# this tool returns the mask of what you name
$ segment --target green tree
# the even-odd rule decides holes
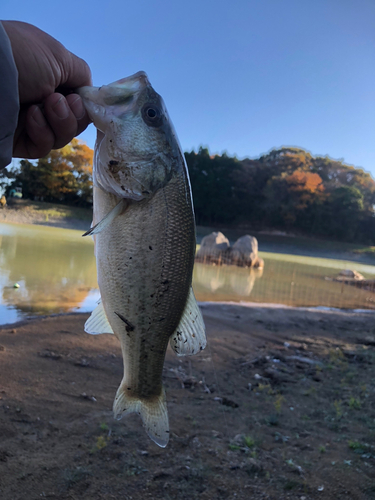
[[[235,158],[228,157],[226,154],[220,155],[210,156],[207,149],[200,148],[198,152],[185,153],[185,157],[187,161],[192,186],[193,198],[197,223],[201,224],[230,223],[235,222],[239,210],[238,201],[236,197],[236,189],[234,177],[235,172],[241,169],[239,161]]]
[[[338,239],[345,239],[349,241],[353,241],[360,236],[359,232],[359,228],[365,216],[364,205],[364,196],[357,187],[349,186],[341,186],[332,191],[331,196],[327,199],[324,207],[324,211],[326,215],[325,230],[328,236],[334,237]]]

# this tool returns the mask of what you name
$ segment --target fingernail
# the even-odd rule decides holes
[[[62,96],[56,104],[52,108],[55,113],[60,119],[64,119],[68,117],[69,113],[69,108],[67,103],[65,99],[66,98]]]
[[[80,96],[77,96],[77,97],[74,101],[70,103],[70,108],[77,120],[79,120],[83,118],[85,114],[85,109],[82,100]]]
[[[47,124],[46,120],[42,112],[38,106],[35,106],[35,108],[31,115],[34,120],[37,124],[37,125],[41,127],[45,127]]]

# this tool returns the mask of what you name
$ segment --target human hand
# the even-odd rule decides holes
[[[18,82],[19,88],[20,110],[18,124],[14,138],[13,156],[25,158],[39,158],[48,154],[51,150],[63,147],[86,128],[90,122],[79,95],[73,92],[76,88],[87,85],[91,85],[91,73],[87,63],[70,52],[59,42],[46,33],[29,24],[16,21],[2,21],[3,26],[9,38],[12,48],[13,54],[19,77]]]

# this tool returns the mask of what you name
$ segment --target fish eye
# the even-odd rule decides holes
[[[154,104],[148,103],[143,106],[142,111],[142,117],[144,121],[148,126],[157,127],[161,126],[163,121],[162,116],[161,110]]]

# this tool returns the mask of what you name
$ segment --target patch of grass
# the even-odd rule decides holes
[[[109,426],[104,422],[100,424],[100,427],[101,431],[105,432],[109,430]]]
[[[374,256],[375,258],[375,246],[368,246],[370,247],[366,247],[353,250],[353,253],[360,254],[366,254],[370,256]]]
[[[99,436],[97,439],[95,444],[92,450],[92,453],[99,451],[106,447],[108,444],[108,443],[107,439],[103,436]]]
[[[343,414],[342,405],[342,401],[340,400],[335,400],[334,402],[334,406],[336,414],[336,418],[340,420],[342,418]]]
[[[356,373],[352,371],[347,373],[346,373],[344,377],[341,380],[341,384],[343,384],[343,385],[347,383],[353,383],[354,380],[356,376]]]
[[[18,210],[25,211],[30,213],[32,212],[43,215],[45,217],[45,221],[48,222],[50,218],[71,218],[80,220],[90,222],[92,218],[92,209],[88,208],[56,204],[45,202],[35,201],[24,199],[22,200],[18,200],[16,208]]]
[[[273,395],[274,393],[274,392],[270,384],[264,384],[260,383],[257,388],[257,391],[260,392],[267,392],[268,395]]]
[[[325,446],[321,445],[319,447],[319,453],[323,454],[324,452],[325,454],[326,450]]]
[[[361,443],[358,441],[354,441],[350,440],[349,442],[348,440],[348,445],[351,450],[358,454],[363,454],[370,450],[371,449],[370,445],[369,445],[365,443]]]
[[[361,409],[362,406],[360,400],[353,397],[350,397],[349,404],[350,409],[354,409],[358,410]]]
[[[247,448],[251,449],[255,447],[255,440],[250,436],[244,436],[244,442],[247,447]]]
[[[335,348],[337,349],[330,349],[329,352],[329,356],[330,364],[340,368],[346,367],[347,363],[345,356],[340,348]]]
[[[228,445],[230,450],[233,451],[243,451],[247,453],[251,450],[256,446],[256,441],[249,435],[242,435],[243,446],[237,439],[235,443],[231,443]]]
[[[277,414],[280,414],[283,402],[285,401],[285,399],[282,395],[278,394],[276,398],[274,404],[275,409]]]
[[[242,450],[242,447],[239,445],[233,444],[229,444],[228,446],[231,451],[237,451]]]

